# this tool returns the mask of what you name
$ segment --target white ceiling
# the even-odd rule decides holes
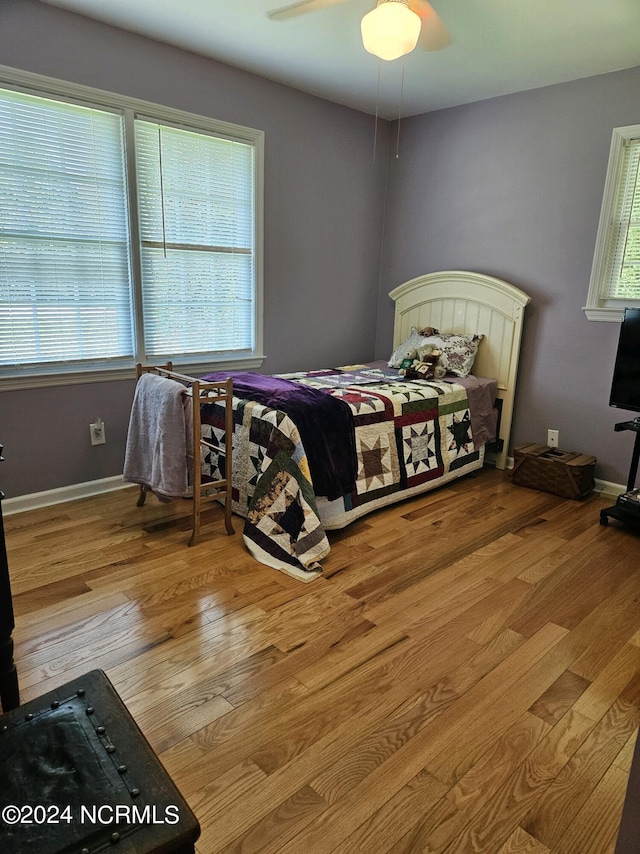
[[[402,116],[407,116],[496,96],[640,65],[640,0],[431,0],[452,35],[452,44],[439,52],[414,51],[405,60]],[[44,0],[54,5],[175,45],[360,110],[375,114],[380,69],[379,115],[388,118],[398,118],[403,61],[381,62],[363,50],[360,37],[360,18],[375,5],[375,0],[353,0],[282,21],[268,20],[266,12],[287,4],[289,0]]]

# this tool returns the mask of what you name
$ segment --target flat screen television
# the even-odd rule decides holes
[[[622,321],[609,403],[613,407],[631,411],[640,412],[640,308],[626,308]]]

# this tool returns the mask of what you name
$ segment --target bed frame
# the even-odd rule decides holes
[[[475,375],[498,379],[498,397],[501,403],[498,443],[496,453],[487,453],[487,460],[494,461],[498,470],[506,467],[512,419],[525,306],[529,303],[530,297],[518,288],[494,277],[466,271],[443,271],[417,277],[397,287],[389,295],[395,301],[394,348],[409,336],[412,327],[434,326],[444,332],[471,334],[484,334],[473,369]]]

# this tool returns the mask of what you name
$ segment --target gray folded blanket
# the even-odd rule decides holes
[[[189,494],[189,467],[187,454],[191,453],[192,405],[185,386],[174,380],[151,373],[143,373],[138,381],[133,402],[128,431],[123,475],[125,480],[143,485],[164,501]]]

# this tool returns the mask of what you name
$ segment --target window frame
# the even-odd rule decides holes
[[[250,369],[260,367],[265,357],[263,352],[264,202],[264,131],[245,127],[153,103],[0,65],[0,86],[29,94],[69,101],[87,107],[119,112],[123,117],[125,160],[127,175],[127,202],[129,209],[129,228],[134,348],[133,362],[122,365],[80,365],[64,370],[58,368],[37,370],[26,364],[23,372],[3,375],[0,367],[0,390],[19,389],[126,379],[135,377],[135,363],[144,360],[144,346],[135,153],[133,144],[135,119],[140,118],[251,145],[254,151],[254,245],[255,249],[254,334],[254,347],[251,353],[228,353],[218,356],[191,358],[186,354],[177,354],[173,360],[187,372],[196,373],[209,369]]]
[[[613,129],[601,210],[595,246],[593,262],[586,305],[582,308],[590,321],[622,322],[625,307],[640,307],[640,300],[626,299],[605,299],[601,295],[610,253],[609,238],[616,202],[619,191],[620,173],[623,161],[626,142],[633,139],[640,139],[640,125],[631,125]]]

